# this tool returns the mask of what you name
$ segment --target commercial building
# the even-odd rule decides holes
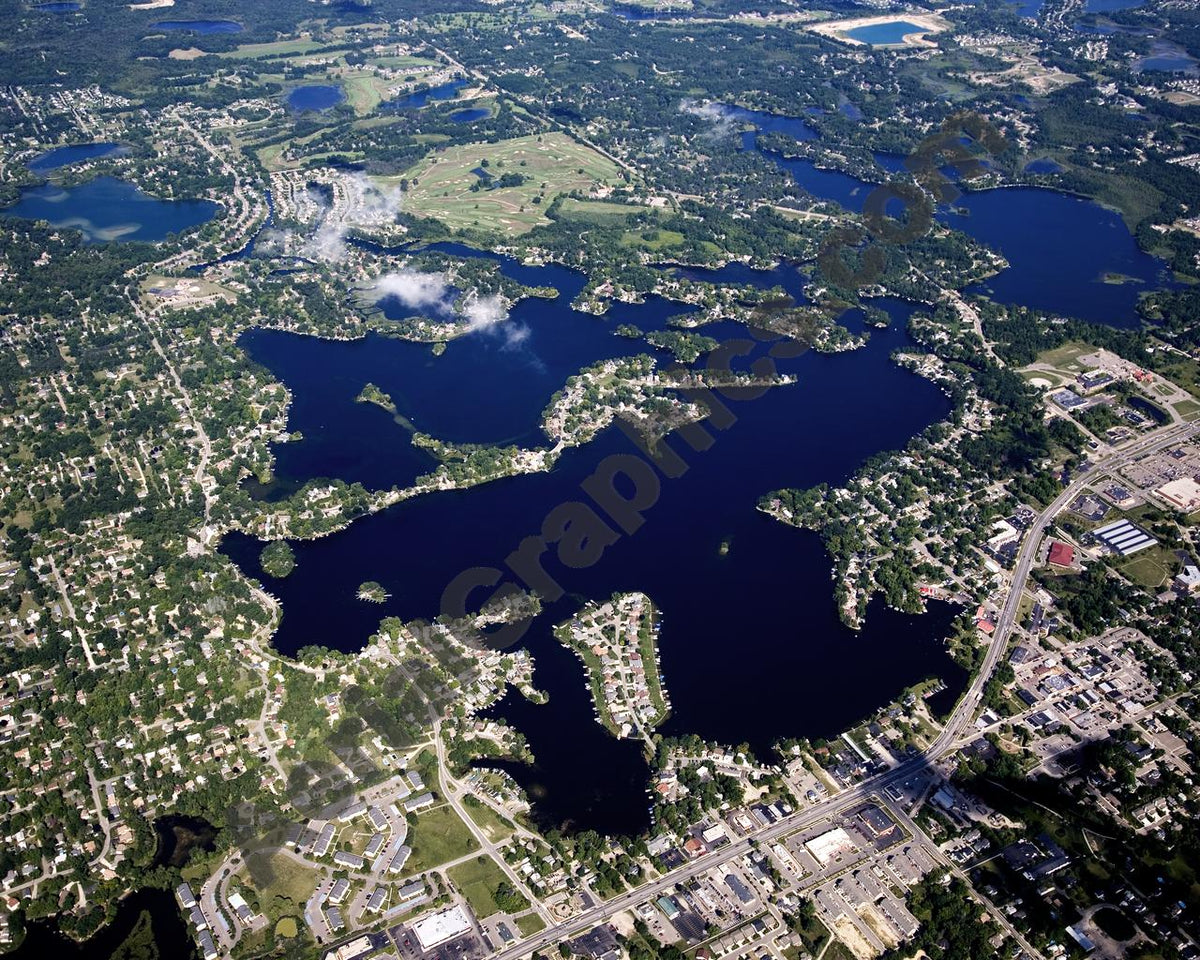
[[[1051,544],[1048,556],[1048,562],[1053,565],[1064,567],[1070,567],[1074,561],[1074,548],[1068,544],[1059,541],[1055,541]]]
[[[846,854],[853,853],[857,848],[844,828],[837,827],[805,842],[804,845],[810,854],[823,866]]]
[[[459,936],[469,932],[472,928],[471,921],[462,905],[457,905],[451,908],[428,916],[411,924],[411,928],[424,950],[429,950]]]
[[[1157,488],[1155,492],[1163,501],[1181,512],[1190,513],[1200,510],[1200,485],[1193,477],[1182,477],[1166,483]]]

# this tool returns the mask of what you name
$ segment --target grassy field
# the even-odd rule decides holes
[[[1174,576],[1178,564],[1172,552],[1163,547],[1153,547],[1140,552],[1121,564],[1120,569],[1123,574],[1136,584],[1152,589],[1160,586],[1168,579]]]
[[[492,808],[479,800],[480,805],[476,806],[468,802],[463,802],[468,814],[477,826],[481,828],[490,841],[496,842],[505,839],[513,833],[513,828],[504,824],[499,816]]]
[[[1095,347],[1089,344],[1077,341],[1072,341],[1061,346],[1044,352],[1038,355],[1037,361],[1052,367],[1057,370],[1072,373],[1082,372],[1085,368],[1079,361],[1080,356],[1095,352]]]
[[[495,899],[494,893],[499,886],[508,882],[506,877],[494,860],[486,856],[480,856],[474,860],[455,867],[447,871],[448,878],[468,901],[472,909],[478,917],[484,918],[500,912],[501,908]]]
[[[1200,402],[1193,400],[1184,400],[1174,405],[1174,409],[1179,416],[1183,419],[1189,421],[1195,420],[1200,413]]]
[[[542,931],[545,927],[545,923],[539,915],[535,913],[530,913],[525,915],[515,918],[515,922],[522,937],[527,938],[532,936]]]
[[[413,830],[410,842],[413,852],[407,866],[408,870],[413,873],[425,871],[472,852],[478,848],[478,844],[465,825],[447,804],[421,814]]]
[[[322,49],[326,44],[309,40],[288,40],[282,41],[241,45],[236,50],[221,53],[217,55],[224,58],[249,58],[254,59],[305,54]]]
[[[279,854],[256,853],[251,855],[252,859],[250,876],[257,878],[269,878],[265,886],[258,890],[259,900],[268,915],[280,917],[302,908],[321,877],[320,871],[305,866],[286,856]]]
[[[1164,377],[1172,381],[1200,400],[1200,364],[1188,357],[1183,357],[1172,354],[1157,371]]]
[[[587,191],[599,184],[614,184],[618,178],[617,166],[603,156],[563,134],[551,133],[508,140],[493,144],[484,143],[455,146],[436,151],[404,174],[414,184],[405,195],[405,212],[438,219],[451,229],[479,229],[513,237],[547,222],[543,212],[557,195],[575,190]],[[519,186],[471,191],[471,186],[483,184],[476,170],[483,168],[486,159],[486,172],[493,178],[516,173],[527,179]]]
[[[574,198],[565,198],[560,206],[559,213],[562,218],[567,219],[599,223],[610,222],[614,219],[648,212],[650,208],[639,205],[632,205],[596,200],[578,200]]]

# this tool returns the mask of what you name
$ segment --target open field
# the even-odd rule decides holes
[[[450,880],[468,901],[477,916],[484,918],[500,912],[501,908],[494,896],[496,889],[507,882],[507,878],[495,862],[489,856],[481,856],[473,860],[449,869],[446,874]]]
[[[1181,418],[1190,422],[1196,419],[1200,414],[1200,402],[1193,400],[1184,400],[1174,405],[1174,410]]]
[[[274,898],[292,902],[298,910],[302,907],[320,879],[320,871],[310,868],[283,854],[254,853],[251,876],[258,877],[269,877],[270,881],[266,887],[257,891],[264,908],[268,908]]]
[[[631,205],[598,200],[578,200],[574,198],[565,198],[559,208],[559,214],[562,218],[602,223],[632,215],[646,214],[650,208],[640,205]]]
[[[1079,362],[1079,357],[1095,352],[1096,348],[1089,344],[1079,341],[1071,341],[1059,347],[1045,351],[1037,356],[1037,363],[1045,365],[1059,371],[1063,371],[1075,374],[1082,372],[1086,369],[1083,364]]]
[[[428,810],[419,816],[417,824],[413,829],[410,844],[413,851],[407,866],[411,873],[422,872],[469,853],[478,848],[478,843],[448,804]]]
[[[513,833],[513,828],[504,824],[497,812],[480,800],[477,806],[469,802],[463,802],[468,814],[478,827],[483,830],[488,839],[495,842],[505,839]]]
[[[346,72],[341,78],[347,100],[357,116],[364,116],[371,113],[388,95],[392,83],[371,73],[355,72]]]
[[[1123,575],[1136,584],[1152,589],[1160,586],[1175,574],[1178,564],[1171,551],[1161,547],[1155,547],[1142,551],[1120,564],[1119,568]]]
[[[618,182],[618,171],[614,163],[589,148],[558,132],[503,141],[456,146],[437,151],[404,173],[413,184],[405,195],[405,211],[418,216],[434,217],[453,230],[477,229],[514,237],[548,221],[542,213],[557,195],[575,190],[588,191],[598,186]],[[526,178],[519,186],[486,188],[487,177],[497,178],[514,173]]]
[[[222,58],[255,59],[285,56],[310,53],[322,49],[326,44],[317,41],[296,39],[291,40],[241,45],[235,50],[216,54]]]
[[[522,937],[526,938],[530,937],[542,931],[545,927],[545,923],[537,913],[529,913],[514,919]]]

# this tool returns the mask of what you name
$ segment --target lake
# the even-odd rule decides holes
[[[485,108],[471,108],[454,112],[450,114],[449,119],[455,123],[472,123],[490,116],[490,111]]]
[[[53,919],[28,922],[26,934],[19,947],[4,954],[6,960],[42,960],[51,956],[68,960],[111,960],[140,925],[149,920],[152,940],[158,952],[154,956],[170,957],[174,960],[197,960],[198,950],[171,890],[146,888],[127,895],[117,903],[115,918],[82,944],[61,933]],[[138,943],[127,956],[147,956],[145,943]]]
[[[32,172],[41,173],[93,159],[100,159],[119,154],[123,149],[120,144],[107,142],[68,145],[52,149],[31,160],[27,165]]]
[[[1045,188],[1020,187],[964,192],[949,209],[939,210],[938,219],[1004,254],[1011,267],[972,290],[989,295],[1000,302],[1017,303],[1116,326],[1134,326],[1137,322],[1136,307],[1140,294],[1156,286],[1173,286],[1164,262],[1142,251],[1118,214],[1092,201]],[[838,171],[819,168],[808,158],[789,158],[758,146],[755,131],[743,135],[743,147],[756,150],[793,176],[797,183],[815,197],[834,202],[848,210],[860,213],[869,194],[879,186]],[[903,157],[875,155],[881,166],[894,172],[903,170]],[[1103,282],[1105,273],[1118,274],[1133,281],[1117,285]]]
[[[906,35],[916,33],[929,33],[925,28],[907,21],[900,20],[861,26],[845,32],[846,37],[874,46],[886,46],[902,44]]]
[[[515,696],[493,709],[526,734],[540,765],[509,769],[537,800],[535,815],[543,822],[627,834],[647,826],[646,764],[637,745],[613,740],[593,719],[579,663],[552,638],[549,627],[570,616],[582,598],[603,598],[618,590],[644,589],[662,609],[661,659],[674,710],[665,731],[749,744],[764,754],[781,735],[830,736],[921,679],[936,675],[958,690],[963,675],[942,646],[952,609],[913,618],[876,606],[860,634],[838,621],[826,556],[818,536],[774,522],[753,509],[758,497],[777,486],[843,481],[872,453],[898,447],[949,410],[936,387],[891,363],[891,352],[909,343],[903,327],[911,306],[887,300],[896,322],[858,351],[828,356],[809,353],[780,365],[801,380],[752,401],[729,401],[738,420],[676,480],[664,480],[661,498],[638,533],[613,545],[593,568],[552,570],[565,590],[522,638],[537,660],[536,684],[550,693],[550,703],[536,707]],[[655,330],[680,306],[653,299],[597,318],[568,309],[582,276],[556,267],[518,267],[521,282],[563,285],[558,301],[524,301],[512,315],[531,330],[515,350],[472,336],[451,342],[440,359],[420,345],[375,338],[348,345],[262,331],[245,334],[244,346],[294,391],[288,427],[303,432],[303,442],[278,446],[280,484],[294,485],[316,474],[361,480],[371,487],[405,480],[430,464],[385,411],[352,401],[368,379],[386,390],[420,429],[461,440],[537,440],[538,413],[567,373],[599,357],[636,353],[646,347],[611,335],[619,321]],[[298,568],[283,581],[266,577],[258,565],[259,541],[228,534],[221,549],[281,599],[284,616],[274,643],[287,653],[311,642],[356,650],[384,616],[431,617],[439,613],[441,593],[456,575],[474,565],[496,565],[538,528],[551,505],[580,498],[580,484],[608,454],[634,452],[632,441],[612,428],[590,444],[566,453],[551,473],[506,479],[465,491],[426,496],[361,520],[337,536],[295,544]],[[686,271],[698,277],[800,291],[801,279],[793,268],[759,271],[737,266],[717,272]],[[354,599],[359,582],[377,579],[392,595],[383,608]],[[744,327],[709,330],[718,338],[744,336]],[[880,669],[855,671],[865,652]]]
[[[538,761],[534,765],[502,764],[534,799],[534,817],[543,825],[635,834],[648,826],[647,766],[638,744],[614,740],[594,720],[580,664],[550,633],[585,601],[636,588],[650,594],[663,613],[660,659],[673,709],[661,732],[692,733],[727,744],[746,742],[762,756],[783,736],[833,736],[922,679],[935,676],[947,684],[936,705],[947,710],[966,681],[943,647],[956,608],[934,603],[923,616],[902,615],[875,601],[859,633],[842,626],[833,600],[829,560],[818,536],[771,521],[753,508],[759,497],[777,487],[843,483],[865,460],[898,447],[949,412],[948,400],[931,384],[893,364],[892,352],[911,347],[905,325],[915,306],[884,298],[892,323],[856,351],[826,356],[811,352],[776,364],[799,380],[752,400],[728,400],[734,421],[704,452],[691,452],[678,436],[668,440],[688,464],[682,476],[666,480],[642,528],[610,545],[592,567],[565,567],[547,552],[544,569],[562,588],[520,640],[536,657],[535,685],[549,693],[549,703],[535,706],[513,692],[487,712],[523,732]],[[268,331],[249,331],[240,342],[293,391],[288,425],[305,439],[276,447],[278,480],[263,495],[279,495],[314,477],[335,477],[377,488],[406,484],[433,464],[386,411],[353,400],[368,380],[383,388],[417,429],[454,441],[540,443],[539,412],[567,375],[600,358],[645,351],[647,346],[612,336],[618,322],[659,330],[680,306],[653,298],[594,317],[568,308],[584,277],[558,266],[523,266],[507,257],[490,255],[513,280],[560,290],[558,300],[524,300],[498,328],[452,341],[440,358],[426,346],[376,336],[345,344]],[[584,498],[581,485],[609,455],[637,452],[631,439],[613,427],[585,446],[567,451],[550,473],[508,478],[467,490],[428,495],[358,521],[338,535],[294,544],[298,567],[286,580],[271,580],[258,565],[261,542],[240,534],[227,535],[220,549],[282,601],[283,618],[274,642],[286,654],[312,643],[358,650],[383,617],[433,618],[449,583],[472,566],[504,568],[505,558],[539,529],[551,506]],[[1162,263],[1141,253],[1117,216],[1091,202],[1047,190],[1023,188],[965,194],[941,218],[1007,254],[1013,266],[979,288],[992,296],[1112,323],[1131,323],[1135,293],[1160,276]],[[811,190],[859,211],[872,183],[768,154]],[[800,300],[804,280],[792,266],[763,272],[735,263],[720,270],[680,269],[678,273],[715,282],[778,286]],[[392,596],[382,607],[356,600],[357,586],[378,580]],[[796,137],[812,135],[799,118],[772,118],[772,128]],[[1141,279],[1144,285],[1099,283],[1108,270]],[[767,124],[755,112],[729,108],[731,120]],[[744,329],[724,324],[709,332],[720,339],[744,336]],[[437,249],[467,257],[478,253],[443,243]],[[401,317],[404,308],[384,302],[384,312]],[[862,319],[854,312],[845,321],[857,330]]]
[[[23,189],[18,203],[0,211],[4,216],[44,220],[56,227],[80,229],[88,242],[103,242],[117,240],[157,241],[211,220],[220,208],[210,200],[162,200],[144,193],[135,185],[110,177],[98,177],[85,183],[64,189],[50,183]]]
[[[293,88],[287,96],[288,107],[297,112],[320,112],[334,107],[345,99],[345,94],[339,85],[305,85]]]
[[[1156,39],[1152,44],[1149,55],[1136,58],[1133,66],[1134,72],[1157,71],[1182,74],[1193,77],[1200,75],[1200,66],[1195,58],[1191,57],[1183,47],[1170,41]]]
[[[457,79],[437,86],[414,92],[384,103],[379,108],[384,111],[398,111],[419,109],[427,105],[431,100],[440,101],[455,99],[459,90],[468,85],[466,79]]]
[[[229,20],[211,20],[200,19],[196,20],[166,20],[153,23],[152,28],[168,31],[185,31],[203,35],[214,34],[229,34],[241,32],[243,28],[242,24]]]

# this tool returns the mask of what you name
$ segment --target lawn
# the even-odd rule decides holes
[[[474,860],[457,866],[447,871],[448,878],[468,901],[472,909],[478,917],[484,918],[501,912],[502,908],[496,899],[495,894],[498,888],[509,885],[507,878],[492,858],[487,856],[480,856]],[[520,909],[528,908],[528,901],[524,901],[525,906]]]
[[[427,870],[470,853],[478,848],[478,844],[465,825],[447,804],[432,809],[420,815],[417,824],[412,830],[410,843],[413,852],[407,866],[414,873]]]
[[[350,72],[342,75],[343,85],[347,97],[347,101],[357,116],[365,116],[373,112],[387,94],[390,84],[384,79],[371,74],[359,72]]]
[[[1152,589],[1160,586],[1174,574],[1177,563],[1171,551],[1161,547],[1152,547],[1138,553],[1120,565],[1119,569],[1126,577],[1136,584]]]
[[[632,215],[646,214],[651,208],[640,205],[630,205],[605,201],[581,200],[574,198],[565,198],[558,209],[561,218],[598,223],[610,222],[615,218],[622,218]]]
[[[523,938],[528,938],[542,931],[545,927],[545,923],[539,915],[535,913],[530,913],[514,919],[519,931]]]
[[[405,195],[405,212],[437,219],[453,230],[478,229],[511,237],[524,233],[536,226],[548,222],[543,210],[559,195],[575,190],[587,192],[599,185],[616,183],[619,175],[615,163],[562,133],[546,133],[491,143],[459,145],[437,150],[403,174],[413,183]],[[518,186],[488,188],[482,170],[493,179],[516,173],[526,179]]]
[[[326,45],[320,42],[305,40],[287,40],[282,41],[242,45],[233,51],[223,52],[217,55],[223,58],[247,58],[256,59],[303,54],[322,49]]]
[[[483,831],[490,841],[496,842],[505,839],[513,833],[513,828],[511,824],[505,824],[498,813],[485,803],[469,795],[464,798],[464,805],[470,817]],[[477,805],[470,800],[476,800]]]
[[[260,903],[268,915],[279,916],[301,909],[315,888],[321,876],[321,872],[302,864],[283,854],[252,853],[248,856],[249,878],[256,884]]]
[[[1072,341],[1050,350],[1045,351],[1038,355],[1037,361],[1060,371],[1075,373],[1083,371],[1085,367],[1077,361],[1080,356],[1095,352],[1096,348],[1089,344],[1078,341]]]

